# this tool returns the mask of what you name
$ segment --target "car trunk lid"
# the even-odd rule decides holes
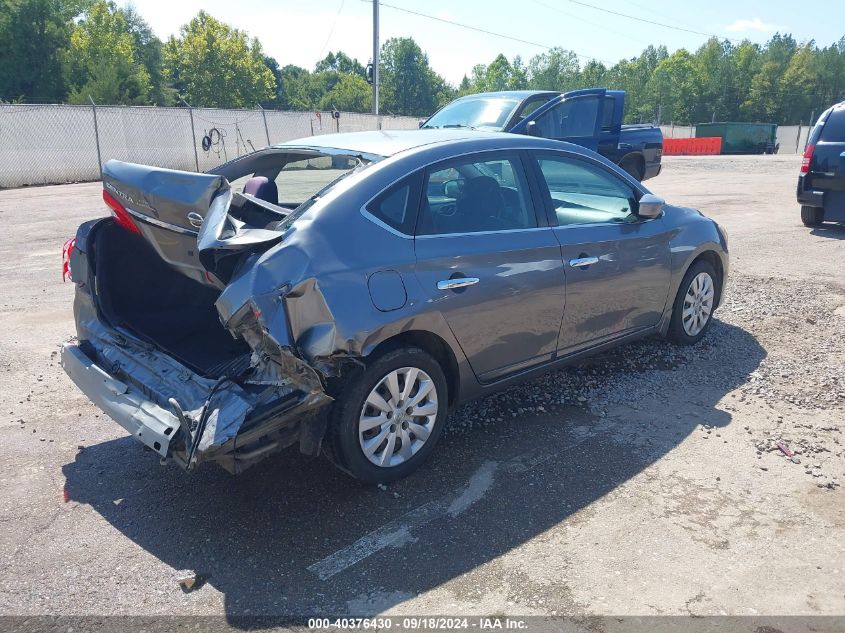
[[[231,261],[231,255],[272,245],[280,239],[281,232],[265,228],[271,221],[285,218],[282,210],[274,211],[258,203],[258,207],[266,213],[268,222],[260,228],[228,216],[234,196],[228,181],[222,175],[188,172],[111,160],[103,166],[104,197],[121,225],[128,229],[126,221],[133,223],[143,238],[151,244],[162,259],[183,274],[202,283],[220,286],[231,272],[232,265],[221,268],[221,260]]]

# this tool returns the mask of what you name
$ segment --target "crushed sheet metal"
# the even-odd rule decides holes
[[[199,420],[205,409],[207,421],[204,432],[198,443],[198,452],[205,452],[215,447],[221,446],[237,435],[247,415],[257,405],[256,401],[239,386],[230,382],[223,388],[217,389],[209,401],[209,395],[214,388],[215,381],[198,376],[171,358],[122,334],[113,334],[95,319],[83,323],[80,330],[85,332],[86,338],[95,349],[102,364],[112,373],[119,372],[132,378],[145,387],[148,396],[164,408],[169,409],[168,399],[172,397],[178,401],[185,414],[194,421]]]

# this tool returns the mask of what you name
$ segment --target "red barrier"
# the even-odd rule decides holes
[[[663,155],[717,155],[721,153],[722,141],[722,137],[702,137],[698,138],[664,138],[663,143]]]

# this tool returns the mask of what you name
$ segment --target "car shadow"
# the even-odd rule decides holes
[[[695,346],[680,349],[660,340],[642,341],[607,353],[579,366],[554,372],[461,407],[451,416],[448,431],[430,460],[413,476],[384,488],[364,486],[332,468],[324,459],[305,457],[292,449],[234,478],[216,467],[205,467],[190,475],[174,467],[158,467],[154,454],[142,450],[128,437],[89,446],[63,467],[69,500],[88,505],[128,539],[175,570],[190,569],[225,597],[225,613],[232,626],[255,627],[254,615],[287,620],[322,614],[373,615],[488,564],[573,516],[656,462],[703,424],[719,427],[731,423],[730,414],[716,406],[725,395],[744,383],[767,354],[746,330],[715,320],[709,336]],[[526,577],[516,579],[526,591],[549,592]]]
[[[839,224],[826,223],[811,229],[810,234],[816,236],[837,239],[845,239],[845,225]]]

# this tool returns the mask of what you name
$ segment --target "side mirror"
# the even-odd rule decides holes
[[[659,217],[661,214],[666,200],[652,194],[645,194],[639,199],[638,216],[642,218],[651,219]]]
[[[526,125],[526,134],[532,136],[537,137],[541,137],[541,132],[537,125],[536,121],[529,121]]]
[[[418,128],[422,128],[424,125],[425,124],[425,120],[419,120],[418,123]]]

